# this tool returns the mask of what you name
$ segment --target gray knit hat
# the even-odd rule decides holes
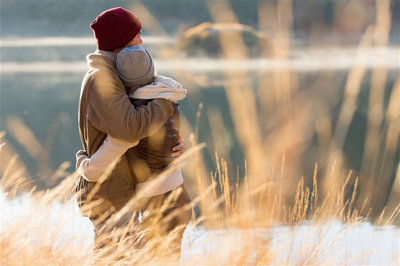
[[[123,49],[117,54],[116,67],[122,80],[127,87],[143,86],[149,84],[153,79],[155,75],[155,70],[152,58],[148,51],[143,48],[139,46],[131,46]]]

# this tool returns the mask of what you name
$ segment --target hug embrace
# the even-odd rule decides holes
[[[170,247],[172,253],[179,255],[183,233],[191,218],[190,198],[184,186],[181,168],[172,162],[185,151],[180,131],[179,105],[177,101],[184,99],[187,92],[178,82],[170,78],[157,75],[152,57],[148,51],[140,46],[143,42],[140,35],[142,26],[138,17],[126,9],[118,7],[103,12],[90,24],[97,42],[97,50],[87,56],[88,71],[82,82],[79,106],[79,129],[83,149],[77,152],[77,168],[79,175],[75,189],[82,215],[89,217],[95,229],[95,245],[97,250],[119,244],[122,238],[129,236],[133,239],[131,248],[139,248],[156,235],[167,235],[173,231],[175,237],[174,243]],[[124,227],[124,235],[113,236],[111,232]],[[140,235],[140,242],[134,235]],[[123,216],[119,213],[124,207]],[[131,200],[138,201],[131,205]],[[161,175],[166,169],[170,170]]]

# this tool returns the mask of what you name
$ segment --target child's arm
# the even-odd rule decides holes
[[[96,182],[107,170],[111,170],[114,166],[118,159],[130,148],[136,145],[139,142],[133,143],[124,141],[120,139],[114,138],[108,135],[101,146],[99,148],[90,158],[85,151],[80,150],[76,155],[76,166],[78,173],[84,177],[87,181],[92,182]]]

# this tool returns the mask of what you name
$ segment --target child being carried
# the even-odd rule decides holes
[[[149,180],[149,178],[166,169],[174,159],[171,155],[173,147],[179,144],[179,132],[180,126],[179,109],[179,104],[176,102],[185,98],[187,91],[175,80],[155,74],[155,69],[151,55],[144,48],[137,46],[123,48],[117,55],[116,67],[123,82],[128,89],[128,94],[131,102],[137,108],[156,98],[164,98],[170,100],[174,108],[173,115],[167,120],[163,126],[150,136],[140,140],[138,143],[131,143],[120,139],[114,138],[108,135],[97,151],[89,158],[85,151],[79,151],[77,154],[77,165],[78,173],[90,182],[96,182],[113,163],[126,152],[132,170],[137,178],[135,190],[141,197],[151,197],[163,194],[173,190],[183,184],[181,169],[178,168],[170,174],[156,180]]]

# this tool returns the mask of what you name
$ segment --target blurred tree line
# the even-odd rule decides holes
[[[0,4],[1,20],[1,36],[87,36],[92,34],[88,24],[102,11],[117,6],[121,6],[130,10],[135,4],[140,3],[146,7],[155,18],[159,20],[161,25],[166,32],[171,35],[204,22],[212,21],[208,5],[219,0],[148,0],[144,1],[128,0],[73,0],[65,1],[43,0],[1,0]],[[292,0],[293,12],[293,31],[295,39],[314,41],[312,42],[329,41],[326,36],[335,36],[357,40],[364,31],[367,26],[374,22],[375,16],[375,0]],[[260,6],[266,4],[272,6],[277,4],[278,0],[228,0],[229,3],[239,22],[260,29],[273,30],[274,25],[260,25],[260,17],[269,16],[272,14],[259,14]],[[400,22],[400,0],[391,0],[392,21],[391,42],[400,42],[399,30]],[[268,18],[262,20],[269,22]]]

